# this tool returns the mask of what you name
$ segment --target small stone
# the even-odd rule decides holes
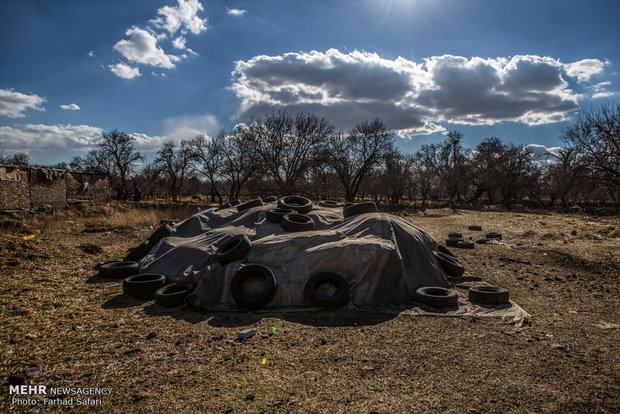
[[[269,338],[270,335],[268,334],[262,334],[261,337],[262,339],[266,339]]]
[[[255,397],[253,394],[248,394],[247,396],[246,394],[245,400],[248,401],[254,401]]]
[[[150,397],[150,394],[146,392],[139,392],[133,395],[134,402],[135,401],[136,402],[146,399]]]
[[[24,370],[24,374],[29,378],[34,378],[38,377],[41,372],[42,368],[40,365],[36,364],[35,365],[31,365],[29,366]]]
[[[557,343],[554,343],[550,345],[552,349],[555,349],[565,351],[567,350],[567,347]]]
[[[571,233],[572,236],[575,236],[579,233],[575,230],[572,230]]]
[[[146,337],[146,339],[152,339],[156,337],[157,336],[156,332],[152,331],[154,332],[150,332]]]
[[[33,340],[37,338],[37,335],[35,334],[26,334],[24,337],[29,340]]]
[[[248,328],[243,330],[238,333],[238,339],[240,340],[244,340],[253,337],[256,333],[257,332],[256,328]]]

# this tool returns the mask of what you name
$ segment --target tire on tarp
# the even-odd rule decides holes
[[[240,234],[232,237],[225,241],[217,250],[215,255],[219,263],[226,264],[243,258],[248,253],[251,248],[252,243],[246,234]]]
[[[453,257],[448,255],[441,252],[434,252],[434,254],[445,273],[450,277],[459,277],[463,275],[465,271],[464,267]]]
[[[324,272],[311,276],[308,280],[304,288],[304,296],[308,302],[317,307],[332,309],[341,308],[349,302],[348,285],[347,281],[340,274],[329,272]],[[324,284],[329,284],[336,287],[336,293],[330,296],[322,296],[317,292],[317,288]]]
[[[420,303],[436,308],[452,308],[458,306],[458,297],[455,291],[441,287],[423,287],[416,290],[416,300]]]
[[[243,267],[234,274],[231,281],[230,290],[233,298],[240,307],[253,310],[262,308],[269,303],[276,293],[277,287],[277,283],[273,272],[265,266],[258,264],[252,264]],[[264,288],[259,292],[251,294],[246,293],[242,288],[243,284],[254,278],[260,278],[264,283]]]
[[[302,214],[287,214],[282,217],[281,222],[282,229],[288,232],[295,232],[310,231],[314,229],[314,220],[310,217],[306,215]]]
[[[469,298],[472,303],[482,304],[487,305],[501,305],[509,303],[509,291],[506,289],[494,286],[474,286],[469,289]]]
[[[295,211],[291,209],[279,208],[274,208],[276,209],[271,209],[266,212],[266,220],[272,223],[281,223],[282,217],[285,215],[289,214],[293,214],[296,212]]]
[[[286,196],[278,199],[278,208],[286,208],[295,210],[298,214],[306,214],[311,211],[313,207],[312,202],[308,198],[297,196]]]
[[[325,201],[320,201],[319,204],[320,207],[331,208],[337,208],[342,207],[342,204],[336,201],[330,200],[323,200]]]
[[[278,200],[277,197],[273,196],[269,196],[261,199],[263,202],[264,203],[276,202]]]
[[[237,211],[239,212],[247,209],[264,205],[263,201],[260,199],[255,199],[242,204],[237,205]]]

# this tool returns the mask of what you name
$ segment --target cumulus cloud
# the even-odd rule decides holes
[[[68,105],[60,105],[60,108],[66,110],[80,110],[80,107],[76,104],[74,103],[72,103]]]
[[[17,92],[12,89],[4,89],[0,88],[0,116],[6,116],[10,118],[21,118],[25,116],[23,112],[28,109],[33,109],[41,111],[46,110],[40,106],[46,99],[35,94],[30,95]]]
[[[219,124],[215,116],[210,114],[203,114],[205,115],[187,116],[180,116],[170,117],[164,120],[163,129],[165,135],[178,140],[185,139],[190,139],[200,134],[215,135],[220,128]]]
[[[123,63],[119,63],[114,65],[108,65],[109,69],[116,75],[124,79],[133,79],[134,77],[141,76],[140,70],[136,67],[132,67]]]
[[[226,7],[227,13],[228,15],[239,16],[240,16],[246,13],[246,10],[237,9],[231,8]]]
[[[566,120],[569,113],[578,109],[579,94],[570,89],[565,76],[584,77],[583,69],[591,63],[582,61],[576,66],[567,65],[554,58],[529,55],[520,55],[508,58],[469,58],[447,55],[430,57],[419,63],[399,57],[393,60],[383,58],[375,53],[356,51],[345,53],[332,49],[325,52],[315,51],[283,54],[279,56],[256,56],[247,61],[237,61],[234,68],[232,89],[241,102],[237,116],[245,118],[260,115],[272,110],[309,111],[325,116],[343,128],[347,128],[364,119],[379,117],[402,135],[415,135],[444,132],[440,122],[475,125],[489,125],[504,121],[522,122],[531,125],[550,123]]]
[[[94,52],[92,50],[88,52],[88,56],[90,57],[94,57],[96,56]]]
[[[198,12],[203,10],[202,4],[197,0],[178,0],[177,6],[164,6],[158,10],[158,17],[150,21],[156,27],[167,30],[171,35],[181,28],[188,30],[192,33],[198,34],[206,30],[207,19],[198,16]]]
[[[157,46],[157,40],[156,36],[146,30],[136,27],[131,27],[125,34],[131,38],[120,40],[114,45],[114,49],[121,53],[124,57],[130,61],[143,64],[166,68],[174,68],[176,63],[182,58],[177,56],[166,54],[163,49]]]
[[[600,74],[604,71],[604,66],[609,62],[604,62],[598,59],[584,59],[579,61],[571,63],[565,65],[565,69],[567,74],[572,77],[576,77],[579,82],[585,82],[590,80],[592,76]]]
[[[104,129],[92,126],[64,124],[52,125],[32,124],[13,126],[0,126],[0,147],[9,151],[14,150],[56,150],[60,149],[77,151],[95,148]],[[147,151],[158,150],[168,138],[164,136],[151,136],[141,133],[128,133],[136,139],[135,146],[137,150]]]

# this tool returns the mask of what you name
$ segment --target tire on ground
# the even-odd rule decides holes
[[[348,206],[343,208],[343,215],[345,218],[348,217],[361,214],[372,213],[378,212],[377,205],[373,202],[363,202]]]
[[[252,243],[246,234],[239,234],[230,238],[219,247],[216,252],[216,259],[222,264],[229,263],[241,259],[250,251]]]
[[[471,231],[482,231],[482,226],[480,225],[469,225],[468,228]]]
[[[295,213],[295,211],[291,209],[281,208],[275,208],[277,209],[272,209],[267,211],[266,214],[266,220],[272,223],[281,223],[281,220],[284,215],[291,214]]]
[[[478,244],[485,244],[490,240],[486,238],[480,238],[482,239],[477,239],[476,242]]]
[[[282,229],[288,232],[295,232],[310,231],[314,229],[314,222],[312,218],[306,215],[302,214],[292,213],[294,214],[287,214],[282,217],[281,222]]]
[[[467,241],[459,241],[456,247],[458,248],[469,249],[473,249],[475,248],[475,244],[473,242]]]
[[[183,305],[187,296],[192,293],[195,287],[192,283],[172,283],[157,290],[154,295],[155,303],[163,307],[171,308]]]
[[[454,258],[456,258],[456,255],[449,250],[448,248],[443,245],[438,245],[438,251]]]
[[[340,275],[332,272],[326,272],[322,273],[316,274],[309,278],[304,288],[304,297],[308,302],[317,307],[332,309],[341,308],[349,302],[348,285],[347,281]],[[321,295],[317,290],[318,287],[325,284],[333,285],[336,289],[336,291],[333,295],[327,296]]]
[[[237,207],[237,211],[239,212],[247,209],[264,205],[263,201],[260,199],[255,199],[242,204],[238,204]]]
[[[463,238],[463,237],[462,233],[454,232],[452,232],[448,234],[448,238]]]
[[[469,289],[469,298],[472,303],[482,304],[487,305],[500,305],[509,303],[509,291],[503,288],[492,286],[474,286]]]
[[[99,269],[99,276],[103,278],[123,279],[129,276],[134,275],[138,273],[138,266],[137,262],[133,261],[126,261],[120,262],[114,262],[102,265]]]
[[[463,239],[461,238],[447,238],[445,242],[446,246],[453,247],[457,247],[458,242],[463,241]]]
[[[298,214],[306,214],[311,211],[313,207],[312,202],[308,199],[304,197],[296,196],[285,196],[278,200],[278,208],[286,208],[295,210]]]
[[[458,295],[452,290],[440,287],[424,287],[416,290],[417,302],[436,308],[452,308],[458,306]]]
[[[116,260],[109,260],[105,261],[101,261],[97,263],[93,266],[93,270],[99,270],[100,267],[105,264],[114,263],[119,263],[122,261]]]
[[[342,204],[336,201],[330,200],[324,200],[319,202],[319,206],[321,207],[332,208],[337,208],[342,207]]]
[[[265,266],[257,264],[251,264],[243,267],[234,274],[232,278],[230,287],[232,296],[235,301],[240,307],[248,309],[260,309],[269,303],[276,293],[277,287],[277,283],[275,277],[269,268]],[[251,294],[245,292],[242,287],[246,282],[255,278],[262,279],[264,286],[261,291]]]
[[[453,257],[448,255],[441,252],[434,252],[434,254],[445,273],[450,277],[459,277],[463,275],[465,271],[464,267]]]
[[[497,232],[488,232],[490,233],[486,233],[486,238],[489,239],[496,239],[501,240],[502,238],[502,234]]]
[[[159,274],[153,274],[145,273],[143,274],[138,274],[127,277],[123,281],[123,293],[136,299],[149,300],[153,299],[156,291],[166,285],[166,276]]]

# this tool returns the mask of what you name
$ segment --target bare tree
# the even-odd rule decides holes
[[[69,166],[72,170],[79,172],[99,172],[109,174],[113,173],[113,167],[112,160],[106,152],[100,148],[91,150],[83,157],[76,156],[70,161]]]
[[[134,144],[135,138],[122,132],[115,130],[108,132],[103,132],[98,145],[102,152],[101,155],[107,158],[111,161],[112,171],[116,182],[117,192],[117,198],[123,200],[127,199],[128,191],[127,181],[132,172],[136,162],[145,158],[139,152],[135,151]]]
[[[227,135],[223,130],[216,139],[220,141],[223,157],[221,174],[228,183],[230,199],[238,198],[242,187],[246,182],[259,168],[259,164],[255,146],[255,141],[247,138],[249,136],[245,130],[246,126],[241,125],[236,128],[232,135]]]
[[[466,155],[461,144],[463,136],[461,133],[455,130],[448,133],[447,138],[440,146],[439,159],[439,170],[445,190],[447,196],[451,204],[458,200],[465,188]]]
[[[324,118],[311,114],[299,113],[294,117],[282,111],[276,114],[269,115],[264,119],[255,120],[242,130],[246,135],[246,139],[255,141],[255,148],[268,175],[273,179],[281,194],[289,194],[294,192],[296,185],[316,160],[317,155],[325,144],[329,136],[333,134],[335,127]]]
[[[223,140],[209,137],[202,133],[189,142],[194,152],[194,161],[196,169],[209,180],[210,188],[211,202],[215,202],[216,196],[219,203],[222,204],[222,197],[216,185],[217,178],[222,168],[222,161],[223,157],[222,148]]]
[[[25,152],[17,152],[11,155],[4,155],[4,151],[0,149],[0,164],[8,164],[18,166],[28,166],[30,163],[30,156]]]
[[[161,172],[168,182],[168,191],[173,201],[177,201],[178,196],[188,174],[191,170],[190,165],[194,156],[194,152],[192,147],[188,141],[181,141],[179,148],[175,149],[176,145],[172,140],[163,144],[162,148],[157,152],[158,156],[153,163]]]
[[[339,134],[330,139],[328,150],[328,162],[336,172],[344,189],[346,201],[353,201],[359,190],[360,184],[368,172],[375,166],[388,154],[392,152],[393,146],[393,134],[387,129],[382,120],[376,119],[371,122],[363,122],[358,125],[346,135]]]
[[[620,207],[620,105],[605,104],[596,109],[581,115],[574,125],[564,130],[562,138],[584,156],[584,161],[592,173],[592,177],[602,183],[607,189],[616,205]]]

